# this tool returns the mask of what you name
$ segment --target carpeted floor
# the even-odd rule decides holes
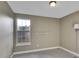
[[[14,55],[13,58],[76,58],[78,57],[65,51],[61,49],[52,49],[54,50],[49,50],[37,52],[30,53],[20,54]]]

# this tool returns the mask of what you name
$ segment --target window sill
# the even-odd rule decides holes
[[[24,43],[20,43],[16,44],[16,46],[20,46],[31,45],[31,42],[26,42]]]

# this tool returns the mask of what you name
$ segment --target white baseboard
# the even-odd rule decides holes
[[[11,54],[10,58],[11,58],[15,55]]]
[[[48,47],[50,48],[45,48],[32,50],[26,51],[14,52],[13,55],[25,53],[29,53],[34,52],[43,51],[51,49],[56,49],[61,47]]]
[[[11,59],[14,55],[19,54],[28,53],[35,52],[48,50],[52,49],[56,49],[59,48],[64,50],[74,55],[79,57],[79,54],[76,53],[65,48],[59,46],[57,47],[52,47],[40,49],[37,49],[26,51],[14,52],[12,56],[11,54]]]
[[[67,49],[62,47],[59,48],[62,49],[74,55],[79,57],[79,54]]]

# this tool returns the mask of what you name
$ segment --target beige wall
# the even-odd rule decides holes
[[[15,51],[23,51],[36,49],[40,49],[44,48],[53,47],[59,46],[59,27],[60,29],[59,20],[58,19],[45,17],[35,16],[30,16],[26,15],[27,18],[31,20],[32,28],[31,26],[32,32],[31,31],[32,37],[31,35],[32,40],[31,38],[32,41],[30,46],[26,46],[18,47],[15,48]],[[40,47],[37,47],[38,46]]]
[[[75,23],[79,23],[79,11],[77,12],[72,14],[64,17],[60,19],[62,20],[60,21],[59,19],[53,18],[43,17],[37,16],[25,15],[27,18],[31,20],[32,24],[32,30],[31,34],[32,33],[31,37],[32,39],[31,38],[32,41],[30,46],[25,46],[17,47],[16,46],[15,51],[23,51],[35,49],[39,49],[51,47],[55,47],[61,45],[63,47],[75,52],[76,44],[76,33],[74,29],[73,28],[73,24]],[[13,18],[14,16],[11,10],[7,4],[6,2],[0,2],[0,57],[7,57],[11,55],[13,46]],[[77,32],[78,36],[77,39],[78,37],[78,43],[77,47],[78,45],[78,51],[77,51],[79,54],[79,31]],[[15,43],[15,40],[14,41]]]
[[[6,2],[1,2],[0,0],[0,58],[3,57],[9,57],[11,55],[13,46],[13,14],[11,10],[7,4]]]
[[[77,12],[72,14],[65,17],[61,19],[61,46],[75,52],[76,46],[76,33],[74,29],[73,28],[73,24],[75,23],[79,23],[79,11]],[[77,40],[78,44],[77,47],[78,45],[78,53],[79,51],[79,32],[77,32],[78,36],[77,39],[78,37],[78,42]]]
[[[28,46],[16,47],[15,51],[22,51],[34,49],[38,49],[50,47],[55,47],[60,45],[61,46],[75,52],[76,48],[76,34],[75,29],[74,31],[73,26],[75,23],[79,23],[79,11],[74,13],[73,13],[60,19],[61,20],[58,19],[45,17],[35,16],[30,16],[26,15],[28,19],[31,19],[32,23],[32,45]],[[77,34],[78,38],[77,36],[78,41],[77,42],[78,42],[77,46],[78,46],[77,50],[78,50],[77,52],[79,53],[79,35],[79,31],[77,32],[78,36]],[[36,46],[39,45],[39,47]]]

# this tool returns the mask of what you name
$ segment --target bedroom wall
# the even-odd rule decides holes
[[[16,47],[15,49],[16,53],[18,51],[24,51],[36,49],[39,49],[51,47],[55,47],[61,45],[63,47],[75,52],[76,47],[76,33],[74,29],[73,28],[73,24],[75,23],[79,23],[79,11],[77,12],[76,12],[62,18],[61,17],[61,22],[59,19],[46,17],[37,16],[27,15],[23,15],[29,18],[27,19],[30,19],[32,24],[32,32],[31,32],[32,34],[31,39],[32,37],[31,41],[32,39],[31,45],[26,46]],[[14,15],[10,8],[6,2],[1,2],[0,0],[0,57],[9,57],[11,55],[13,48],[13,23]],[[77,38],[78,40],[78,44],[77,47],[78,46],[77,50],[78,49],[77,53],[79,53],[79,31],[77,32],[78,36]],[[15,42],[14,40],[14,44],[15,46]],[[18,15],[17,13],[16,15]],[[40,47],[37,47],[38,46]]]
[[[32,31],[31,32],[32,35],[31,36],[32,39],[30,40],[32,40],[31,45],[24,46],[16,47],[15,50],[16,52],[21,51],[25,51],[29,50],[40,49],[44,48],[53,47],[59,46],[59,37],[60,39],[59,33],[60,29],[59,31],[60,27],[60,24],[58,19],[54,18],[45,17],[37,16],[25,15],[24,16],[28,17],[26,18],[31,20],[31,25],[32,23],[31,27]],[[19,15],[22,17],[24,15]],[[38,48],[38,46],[39,46],[39,47]]]
[[[0,58],[4,57],[2,58],[9,57],[11,55],[13,48],[13,19],[14,15],[6,2],[4,2],[0,1]]]
[[[79,11],[76,12],[62,18],[61,21],[61,42],[60,42],[62,47],[66,48],[74,52],[75,52],[76,48],[76,33],[74,29],[73,30],[73,26],[75,23],[79,23]],[[78,40],[77,43],[78,41],[77,48],[78,46],[77,51],[78,49],[77,53],[79,53],[79,31],[77,31],[77,38]]]

